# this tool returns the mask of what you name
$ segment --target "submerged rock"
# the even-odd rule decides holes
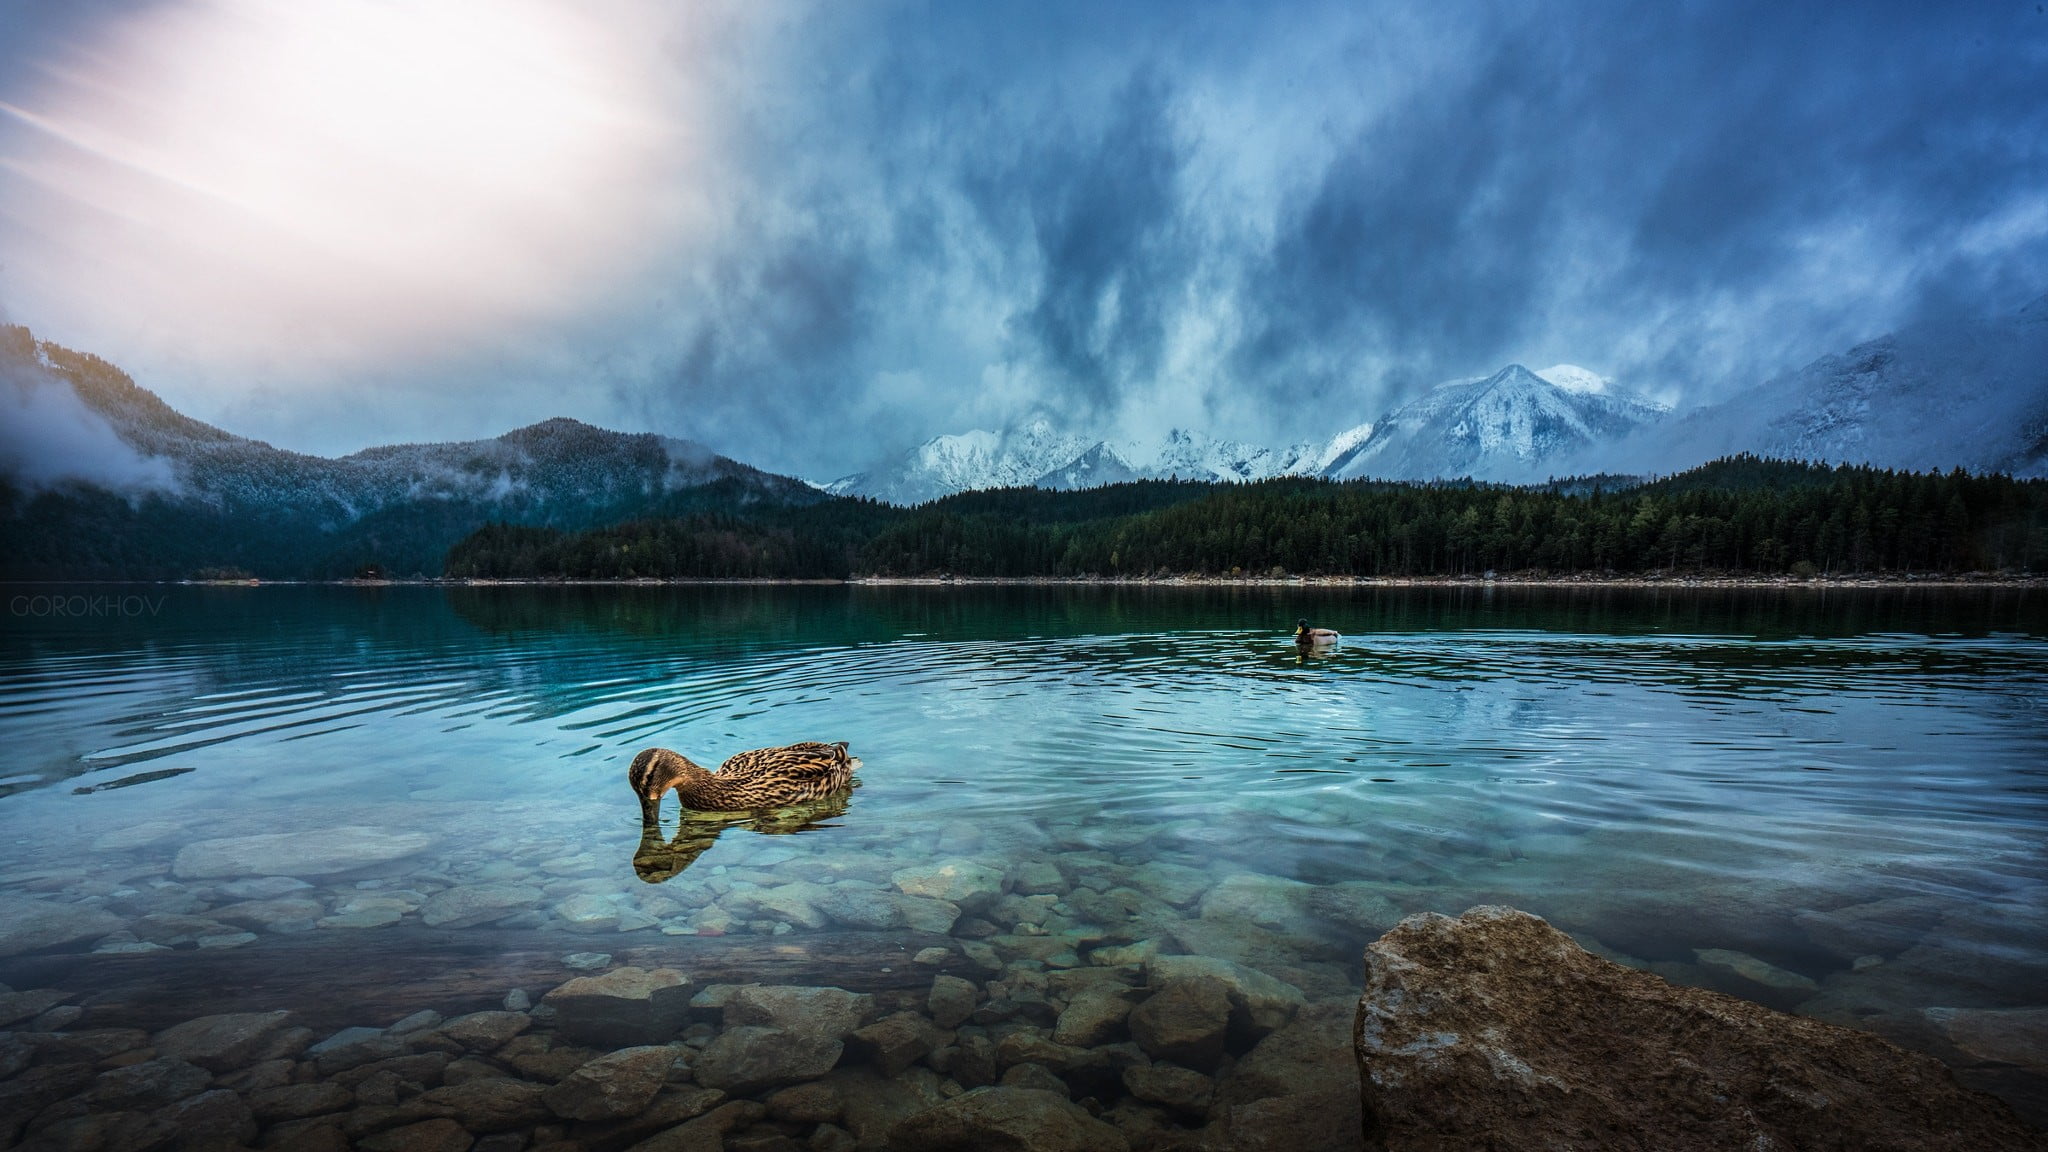
[[[15,896],[0,896],[0,957],[44,950],[100,938],[122,928],[124,920],[102,909]]]
[[[1715,992],[1679,986],[1592,955],[1543,920],[1513,909],[1487,905],[1455,918],[1432,914],[1409,917],[1369,948],[1356,1032],[1368,1138],[1387,1149],[1532,1148],[1604,1145],[1677,1149],[1837,1147],[1913,1149],[2039,1149],[2042,1141],[1999,1100],[1958,1087],[1944,1066],[1867,1034],[1779,1012]]]
[[[530,909],[540,901],[542,893],[539,889],[520,884],[480,884],[450,888],[434,894],[420,909],[420,920],[429,927],[464,928],[502,919]]]
[[[1115,1128],[1097,1119],[1059,1093],[1011,1087],[991,1087],[977,1089],[902,1120],[890,1133],[886,1147],[899,1152],[1129,1152],[1128,1140]]]
[[[1942,1028],[1949,1040],[1964,1052],[1982,1061],[2020,1066],[2038,1074],[2048,1074],[2048,1008],[1988,1010],[1937,1007],[1924,1010],[1926,1017]]]
[[[970,910],[986,905],[1002,895],[1005,875],[1000,871],[967,859],[953,858],[899,869],[891,874],[891,880],[897,889],[907,895],[945,901]]]
[[[554,1009],[559,1035],[573,1042],[606,1048],[666,1043],[687,1023],[691,992],[689,979],[674,968],[646,969],[627,965],[596,976],[574,978],[552,990],[543,998],[543,1006]]]
[[[181,879],[204,879],[251,876],[320,876],[352,871],[412,856],[432,845],[432,837],[416,833],[396,833],[372,827],[344,826],[296,833],[281,833],[198,841],[183,847],[175,859],[172,874]]]
[[[288,1011],[204,1015],[156,1033],[153,1043],[159,1055],[178,1057],[215,1073],[232,1071],[254,1062],[268,1045],[285,1029],[292,1016]]]
[[[676,1062],[676,1052],[665,1045],[649,1045],[645,1047],[622,1047],[571,1072],[540,1098],[555,1114],[566,1119],[622,1119],[645,1109],[668,1080],[668,1071]]]
[[[815,1034],[751,1025],[740,1025],[726,1028],[694,1061],[693,1071],[698,1083],[736,1095],[748,1095],[768,1089],[815,1079],[833,1070],[844,1050],[842,1042]]]

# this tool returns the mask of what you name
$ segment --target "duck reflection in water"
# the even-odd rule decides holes
[[[685,871],[728,830],[736,828],[766,834],[792,834],[835,826],[830,822],[846,813],[856,781],[835,794],[775,809],[749,812],[699,812],[684,810],[674,835],[665,837],[659,821],[643,822],[641,838],[633,860],[635,872],[646,883],[664,883]]]
[[[849,755],[847,743],[807,743],[743,752],[725,761],[715,775],[673,750],[650,748],[638,754],[629,769],[629,781],[642,804],[643,832],[634,860],[636,873],[647,883],[661,883],[679,874],[704,853],[726,829],[737,825],[767,834],[788,834],[820,827],[846,811],[859,759]],[[659,813],[661,798],[673,790],[684,806],[675,837],[663,839]]]

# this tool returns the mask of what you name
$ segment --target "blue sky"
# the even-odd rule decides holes
[[[2048,291],[2048,21],[2040,5],[1516,4],[736,4],[675,11],[649,0],[445,6],[435,21],[394,0],[310,0],[281,22],[250,0],[50,5],[0,0],[0,310],[45,335],[107,355],[191,414],[290,448],[337,453],[380,442],[486,436],[554,414],[695,438],[752,463],[823,478],[928,436],[1033,414],[1125,434],[1185,425],[1271,443],[1326,437],[1448,378],[1572,361],[1682,405],[1715,398],[1927,314],[2006,312]]]

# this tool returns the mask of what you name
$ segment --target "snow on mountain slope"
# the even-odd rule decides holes
[[[936,437],[878,468],[832,482],[824,487],[835,494],[864,495],[895,504],[919,504],[961,491],[1017,486],[1072,490],[1142,479],[1240,481],[1318,473],[1332,451],[1329,445],[1303,443],[1279,450],[1176,428],[1158,439],[1105,439],[1062,433],[1041,416],[1004,431],[979,430]]]
[[[1567,364],[1561,364],[1533,373],[1540,378],[1569,392],[1592,394],[1601,394],[1607,391],[1612,381],[1579,366]]]
[[[1920,470],[1970,469],[2004,471],[2023,476],[2048,476],[2048,296],[2017,312],[1987,320],[1949,318],[1923,322],[1812,363],[1619,444],[1601,465],[1615,470],[1670,473],[1731,453]]]
[[[1351,450],[1335,455],[1323,472],[1335,479],[1368,478],[1418,480],[1468,477],[1505,482],[1529,482],[1547,478],[1556,463],[1600,444],[1611,443],[1664,416],[1665,408],[1613,387],[1589,373],[1567,376],[1574,386],[1568,389],[1515,364],[1486,378],[1445,384],[1387,415]],[[1599,382],[1600,391],[1589,390],[1586,377]]]

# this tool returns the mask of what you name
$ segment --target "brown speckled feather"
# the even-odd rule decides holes
[[[672,787],[685,809],[712,812],[775,808],[817,799],[847,787],[859,761],[848,754],[846,743],[806,742],[744,752],[727,759],[715,775],[668,749],[648,749],[635,758],[629,777],[637,793],[654,802]]]

